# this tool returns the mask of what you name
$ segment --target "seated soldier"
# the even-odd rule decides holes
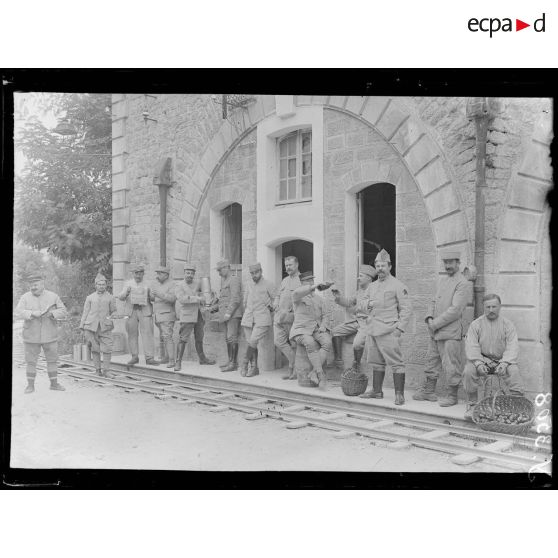
[[[501,300],[497,294],[488,294],[483,297],[484,305],[484,314],[472,322],[467,333],[465,346],[467,362],[463,374],[463,385],[467,398],[467,408],[464,419],[472,420],[472,410],[478,399],[478,390],[480,379],[490,374],[496,374],[504,380],[512,395],[523,395],[524,390],[517,362],[519,349],[517,333],[514,324],[509,320],[500,316]]]

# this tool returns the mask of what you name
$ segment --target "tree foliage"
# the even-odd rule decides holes
[[[15,231],[17,238],[35,249],[44,249],[64,262],[82,262],[91,272],[99,270],[111,276],[112,233],[111,228],[111,132],[110,94],[67,94],[35,93],[33,99],[34,110],[30,111],[28,99],[16,99],[16,129],[15,146],[25,157],[24,169],[15,177]],[[60,118],[65,118],[75,127],[76,135],[61,136],[45,125],[45,118],[40,118],[41,112]]]

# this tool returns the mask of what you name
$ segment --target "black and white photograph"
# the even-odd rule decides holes
[[[260,94],[225,85],[201,92],[167,92],[148,85],[139,92],[137,75],[131,92],[14,90],[13,321],[10,469],[369,473],[550,473],[552,461],[552,352],[551,348],[552,270],[549,195],[552,189],[553,98],[542,96],[492,96],[389,94],[302,95],[292,81],[293,94]]]

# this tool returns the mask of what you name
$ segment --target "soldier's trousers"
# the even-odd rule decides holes
[[[241,318],[230,318],[225,324],[225,337],[226,343],[238,343],[239,341],[240,326]]]
[[[287,357],[290,369],[294,366],[295,356],[295,351],[289,340],[289,336],[292,325],[292,323],[274,323],[274,343],[276,347],[280,349],[283,354]],[[294,343],[295,347],[296,343]]]
[[[463,384],[464,390],[468,393],[476,393],[480,385],[480,377],[474,364],[470,361],[468,361],[465,366],[463,377]],[[502,377],[508,388],[513,391],[523,394],[524,392],[524,388],[518,366],[514,364],[510,364],[507,368],[506,372]]]
[[[305,347],[309,359],[313,367],[318,371],[323,372],[323,366],[327,360],[328,353],[330,352],[332,345],[332,340],[331,335],[327,332],[320,332],[316,330],[312,335],[304,334],[296,335],[293,339],[296,343]]]
[[[386,365],[390,367],[393,373],[405,373],[400,341],[400,337],[391,332],[383,335],[370,336],[368,360],[373,366],[373,370],[385,370]]]
[[[155,322],[155,323],[159,330],[160,340],[166,349],[167,354],[170,360],[174,362],[175,356],[175,351],[173,337],[174,327],[175,321],[168,321],[166,322]],[[162,356],[165,357],[164,353]]]
[[[245,335],[248,345],[255,349],[258,345],[259,341],[265,338],[269,331],[272,326],[261,326],[255,325],[252,327],[248,327],[244,326],[244,331]]]
[[[102,353],[103,365],[103,369],[108,370],[111,360],[111,355],[113,348],[113,340],[111,331],[102,331],[99,325],[96,332],[85,330],[85,338],[91,349],[92,359],[97,370],[101,368],[101,360],[100,353]]]
[[[28,380],[33,381],[36,376],[36,365],[42,347],[47,364],[47,371],[49,378],[54,379],[57,377],[57,362],[58,358],[57,345],[57,340],[49,343],[32,343],[24,342],[24,347],[26,366],[26,375]]]
[[[179,341],[182,342],[187,343],[189,339],[192,332],[194,332],[194,339],[196,343],[203,342],[204,336],[204,320],[200,319],[200,315],[198,315],[198,320],[195,322],[181,322],[179,332]]]
[[[128,335],[128,340],[131,354],[137,356],[139,353],[138,336],[141,333],[144,349],[145,359],[153,358],[154,354],[154,329],[152,316],[146,316],[142,315],[141,310],[134,309],[126,324],[126,328]]]
[[[332,330],[332,337],[344,337],[356,334],[353,340],[353,349],[361,348],[365,348],[366,334],[359,327],[359,323],[355,320],[351,320],[338,325]]]
[[[426,360],[426,365],[425,374],[427,378],[438,379],[443,369],[446,375],[446,381],[448,386],[458,386],[461,381],[462,375],[461,355],[462,353],[462,344],[461,340],[447,339],[449,340],[435,340],[430,337]]]

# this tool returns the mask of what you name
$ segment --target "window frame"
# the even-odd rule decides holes
[[[302,195],[302,164],[303,160],[302,143],[304,134],[310,134],[310,150],[309,152],[312,170],[313,166],[313,151],[312,128],[300,128],[282,136],[277,139],[276,147],[277,159],[277,182],[275,190],[275,206],[280,206],[298,203],[305,203],[312,202],[312,195],[304,197]],[[291,137],[296,137],[296,151],[295,155],[296,159],[296,198],[280,200],[281,176],[281,160],[287,160],[287,176],[285,177],[287,188],[287,197],[288,195],[288,183],[289,179],[288,172],[288,147],[286,157],[281,157],[280,149],[282,142],[287,142]],[[310,182],[311,191],[313,191],[313,186],[312,181],[313,173],[311,169],[310,175],[304,175],[310,177]],[[303,154],[308,156],[308,153]]]

